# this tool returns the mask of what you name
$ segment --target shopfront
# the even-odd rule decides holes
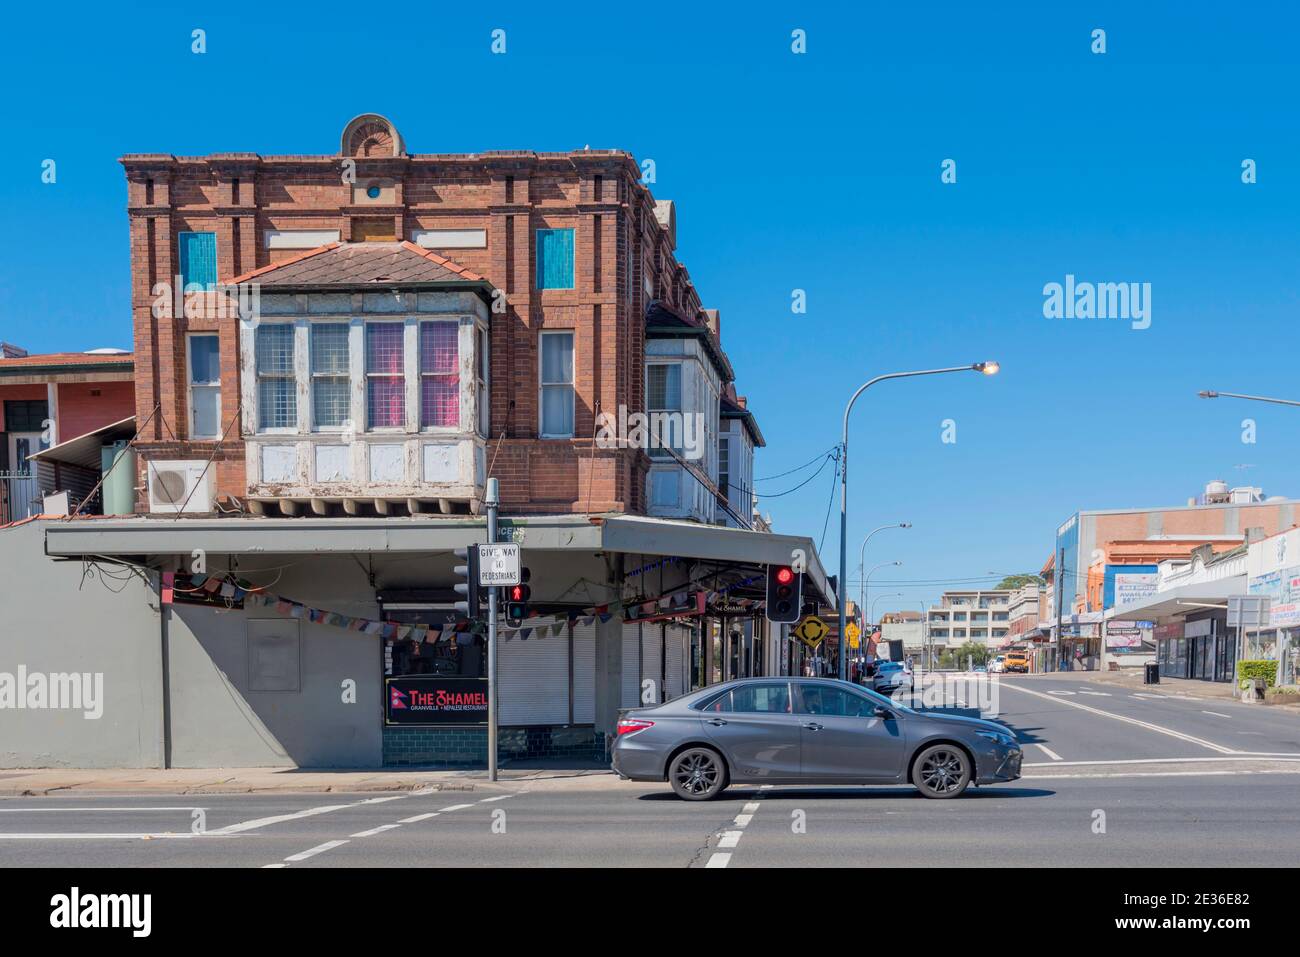
[[[1185,622],[1180,619],[1175,621],[1157,624],[1154,633],[1157,649],[1157,659],[1162,675],[1175,678],[1189,678],[1189,665],[1188,642],[1184,632]]]
[[[125,688],[168,719],[138,728],[99,757],[110,765],[141,766],[140,734],[169,767],[349,767],[482,765],[487,754],[487,636],[454,614],[454,550],[481,540],[482,520],[454,519],[190,519],[168,522],[132,518],[37,523],[0,541],[0,557],[49,578],[29,591],[69,596],[48,606],[41,632],[71,636],[56,649],[73,660],[102,645],[119,649],[104,677],[109,689]],[[805,601],[828,604],[829,584],[809,539],[636,517],[557,516],[502,520],[532,573],[530,613],[517,627],[501,626],[496,639],[501,759],[573,755],[602,760],[620,710],[670,699],[713,677],[707,665],[734,631],[741,636],[724,649],[736,670],[758,674],[779,666],[777,633],[762,619],[763,563],[783,563],[797,549],[810,557],[802,586]],[[129,565],[145,588],[105,592],[123,607],[107,614],[78,597],[79,564],[49,558],[82,558],[93,576],[130,576]],[[42,740],[40,752],[9,757],[30,767],[76,753],[71,738]]]
[[[1243,643],[1242,658],[1254,660],[1273,660],[1278,662],[1278,684],[1296,685],[1300,668],[1300,528],[1292,530],[1251,544],[1248,554],[1248,594],[1270,598],[1270,608],[1267,628],[1248,632]]]

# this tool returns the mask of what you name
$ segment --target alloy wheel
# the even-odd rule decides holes
[[[717,756],[709,750],[699,749],[686,752],[673,765],[673,783],[676,789],[682,796],[690,798],[703,798],[718,790],[724,775],[724,771]]]
[[[938,794],[951,793],[961,788],[966,769],[964,757],[957,752],[950,749],[935,749],[924,755],[920,770],[920,778],[928,789]]]

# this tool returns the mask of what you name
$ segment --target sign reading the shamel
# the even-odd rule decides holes
[[[415,726],[423,725],[482,724],[487,723],[488,701],[487,679],[481,678],[430,676],[388,677],[385,684],[385,724]]]

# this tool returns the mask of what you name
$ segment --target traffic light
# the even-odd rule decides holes
[[[455,549],[453,553],[456,558],[463,560],[465,564],[458,564],[453,567],[453,575],[466,580],[456,582],[453,587],[457,594],[465,596],[465,600],[456,602],[454,607],[458,614],[472,621],[480,617],[481,598],[479,582],[479,552],[476,545],[468,548]]]
[[[531,594],[531,589],[528,583],[531,576],[530,569],[526,567],[520,567],[520,584],[502,587],[506,600],[505,616],[507,624],[513,627],[518,627],[527,616],[528,612],[527,604]]]
[[[802,576],[789,566],[783,565],[768,565],[767,570],[766,601],[766,616],[768,620],[780,623],[793,623],[799,621],[801,609],[801,594]]]

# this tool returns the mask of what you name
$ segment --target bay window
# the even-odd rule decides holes
[[[647,366],[647,410],[650,414],[651,428],[649,456],[659,458],[672,458],[665,448],[671,448],[680,454],[684,437],[682,428],[681,415],[682,402],[681,367],[680,363],[652,363]]]
[[[292,325],[281,323],[264,323],[257,326],[255,337],[255,365],[257,385],[258,429],[294,429],[297,423],[296,388],[294,366],[294,329]]]
[[[459,328],[456,322],[437,321],[420,323],[420,363],[421,427],[458,427],[460,414],[459,396],[460,388],[459,365]]]
[[[349,326],[344,323],[315,323],[310,330],[311,376],[311,395],[313,427],[318,430],[342,428],[349,417],[350,395]]]
[[[376,322],[367,324],[365,328],[366,359],[365,363],[367,394],[367,420],[369,429],[402,428],[405,424],[404,324],[400,322]]]

